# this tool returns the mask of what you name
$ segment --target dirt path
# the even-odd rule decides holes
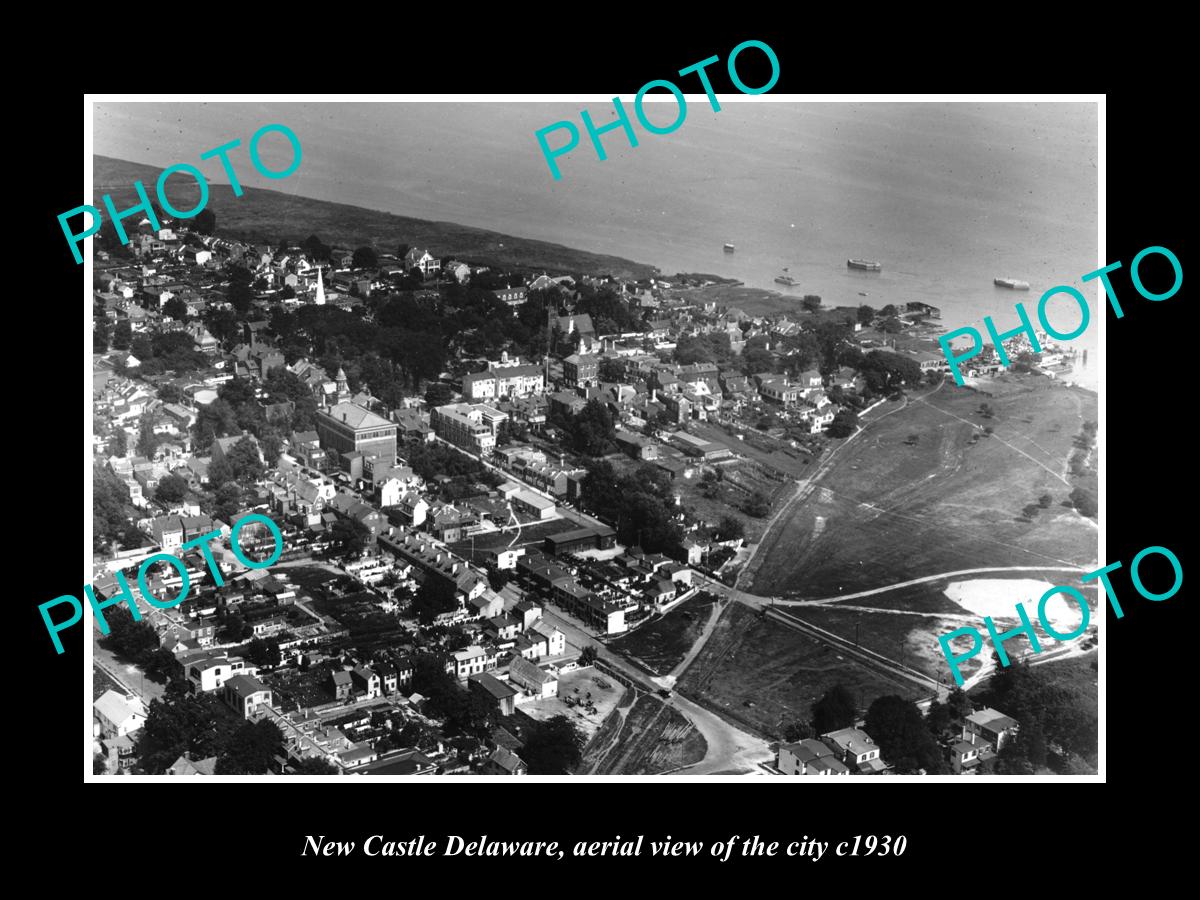
[[[927,576],[879,588],[860,592],[813,600],[774,600],[775,605],[794,605],[798,606],[830,603],[875,595],[910,586],[958,576],[1002,572],[1052,571],[1071,572],[1083,572],[1084,568],[1076,566],[1022,566],[1020,567],[989,567],[960,570]]]
[[[673,688],[677,680],[700,652],[711,636],[719,619],[724,606],[719,602],[714,602],[711,607],[708,620],[692,646],[683,659],[670,673],[655,680],[667,689]]]
[[[754,545],[735,582],[735,587],[740,589],[754,577],[753,564],[763,547],[770,553],[788,531],[787,527],[777,528],[781,520],[799,510],[803,502],[812,492],[843,449],[867,431],[870,425],[905,409],[909,399],[906,394],[900,406],[883,414],[860,426],[855,432],[818,464],[817,468],[807,480],[799,485],[791,498],[786,501],[772,517],[758,543]],[[945,386],[944,382],[918,399],[922,399],[939,391]]]

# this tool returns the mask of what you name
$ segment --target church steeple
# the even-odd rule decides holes
[[[325,305],[326,302],[322,276],[322,269],[318,265],[318,276],[316,292],[314,302],[317,305]]]

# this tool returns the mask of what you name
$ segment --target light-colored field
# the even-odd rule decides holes
[[[564,715],[573,722],[583,735],[586,741],[590,741],[611,711],[616,708],[624,691],[623,686],[590,666],[559,675],[559,693],[557,697],[521,704],[518,709],[536,720],[543,721],[558,715]],[[596,710],[595,714],[587,712],[581,704],[567,704],[567,698],[584,699],[590,692]]]
[[[1038,619],[1038,601],[1053,585],[1046,582],[1032,579],[973,579],[951,582],[945,589],[945,595],[968,611],[997,619],[1019,620],[1015,607],[1018,603],[1022,604],[1031,621]],[[1068,633],[1078,627],[1081,614],[1077,603],[1061,594],[1057,594],[1046,601],[1045,617],[1059,633]]]

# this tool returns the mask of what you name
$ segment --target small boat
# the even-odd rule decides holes
[[[782,274],[775,277],[774,282],[788,286],[795,286],[799,282],[794,278],[787,274]]]
[[[994,285],[1014,290],[1029,290],[1030,286],[1028,282],[1020,280],[1008,278],[994,278]]]
[[[847,266],[851,268],[870,271],[881,271],[881,263],[876,261],[852,258],[847,260]]]
[[[868,292],[859,291],[858,294],[860,296],[865,297],[869,296]]]
[[[731,243],[726,243],[722,246],[725,253],[731,253],[735,251],[735,245]]]

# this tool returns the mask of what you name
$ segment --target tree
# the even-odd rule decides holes
[[[246,652],[247,658],[258,666],[278,666],[281,661],[281,654],[278,641],[273,639],[265,640],[256,637],[247,645]]]
[[[185,395],[181,387],[177,384],[173,382],[168,382],[160,386],[156,394],[158,398],[166,403],[182,403],[185,399]]]
[[[331,249],[321,241],[321,240],[316,234],[311,235],[302,242],[301,247],[307,257],[314,261],[319,262],[327,261],[330,259]]]
[[[123,607],[116,607],[105,614],[105,620],[109,627],[109,634],[101,640],[104,646],[123,659],[138,664],[144,662],[160,646],[157,632],[145,619],[134,621],[131,613]]]
[[[166,504],[181,502],[188,494],[188,482],[176,474],[169,474],[160,481],[154,490],[154,499]]]
[[[848,689],[839,683],[830,688],[825,694],[812,708],[813,720],[812,725],[816,734],[824,734],[854,725],[856,709],[854,698]]]
[[[128,455],[128,440],[127,435],[123,427],[119,426],[115,426],[111,438],[109,449],[111,454],[122,458]]]
[[[197,232],[204,235],[210,235],[214,234],[216,227],[216,218],[215,214],[210,207],[207,206],[194,217],[192,224],[192,228]]]
[[[403,262],[405,260],[410,248],[408,243],[399,243],[397,250],[397,258]]]
[[[1070,493],[1069,498],[1075,509],[1083,515],[1088,517],[1095,518],[1098,514],[1098,506],[1095,496],[1089,491],[1081,487],[1077,487]]]
[[[111,346],[113,350],[126,351],[130,349],[132,342],[132,329],[130,320],[126,318],[118,321],[113,330],[111,341]]]
[[[259,448],[255,440],[248,436],[244,436],[231,447],[225,457],[236,480],[245,485],[252,484],[262,478],[265,472],[265,466],[260,456]]]
[[[597,649],[592,645],[587,645],[581,652],[579,659],[579,666],[588,666],[595,663],[599,656]]]
[[[177,673],[177,660],[171,652],[164,648],[160,648],[145,655],[141,664],[147,678],[159,683],[166,683]]]
[[[234,643],[244,640],[253,634],[253,628],[247,624],[240,613],[233,613],[226,618],[223,626],[217,636],[219,641],[223,643]]]
[[[366,548],[371,536],[371,530],[365,525],[356,519],[350,518],[339,518],[334,524],[331,530],[331,537],[338,553],[345,556],[359,556]]]
[[[379,265],[377,255],[374,249],[368,246],[360,246],[354,252],[352,258],[352,266],[355,268],[375,268]]]
[[[867,711],[865,729],[879,745],[881,757],[899,772],[915,772],[922,768],[929,774],[936,774],[948,768],[940,749],[915,703],[895,695],[888,695],[875,700]]]
[[[755,490],[745,503],[742,510],[747,514],[755,518],[764,518],[770,513],[770,499],[763,491]]]
[[[154,433],[155,420],[153,414],[144,414],[139,425],[139,435],[136,447],[137,454],[151,459],[154,455],[159,442],[159,436]]]
[[[527,728],[524,738],[525,744],[521,754],[528,766],[530,774],[545,774],[554,775],[569,774],[581,762],[583,742],[582,736],[567,716],[559,715],[542,722],[536,722]]]
[[[413,610],[419,622],[426,625],[432,624],[439,614],[452,611],[458,608],[453,587],[441,577],[427,576],[413,599]]]
[[[805,294],[801,300],[801,305],[804,310],[808,312],[815,312],[821,307],[821,297],[817,295]]]
[[[810,724],[799,720],[788,723],[784,730],[784,739],[789,742],[796,742],[814,737],[814,732]]]
[[[874,309],[870,305],[863,304],[858,307],[857,312],[857,316],[858,322],[865,326],[870,325],[874,319],[875,313]]]
[[[325,775],[329,776],[341,774],[341,770],[322,757],[313,756],[304,758],[300,762],[292,764],[291,768],[284,774],[314,776]]]
[[[229,738],[218,758],[215,769],[215,774],[263,774],[267,772],[276,755],[281,755],[283,750],[283,737],[279,727],[267,718],[252,722],[246,722],[237,728]]]
[[[857,414],[849,408],[844,408],[838,412],[826,430],[827,435],[836,438],[847,438],[857,430],[858,424]]]
[[[188,317],[188,307],[185,301],[178,297],[172,297],[163,305],[163,312],[168,316],[180,322],[186,321]]]
[[[142,769],[150,774],[161,774],[181,755],[189,753],[197,760],[217,754],[222,736],[220,723],[226,721],[226,714],[217,707],[219,702],[213,693],[194,695],[183,680],[171,680],[162,695],[150,703],[143,727],[136,732],[135,751]]]
[[[743,538],[745,533],[742,521],[736,517],[731,515],[725,515],[721,519],[714,536],[720,541],[728,541],[737,540]]]
[[[425,395],[425,401],[428,406],[433,407],[446,405],[453,402],[454,393],[450,386],[440,382],[434,382],[428,385]]]
[[[1053,496],[1047,493],[1040,496],[1038,500],[1038,505],[1044,509],[1049,508],[1053,502]]]

